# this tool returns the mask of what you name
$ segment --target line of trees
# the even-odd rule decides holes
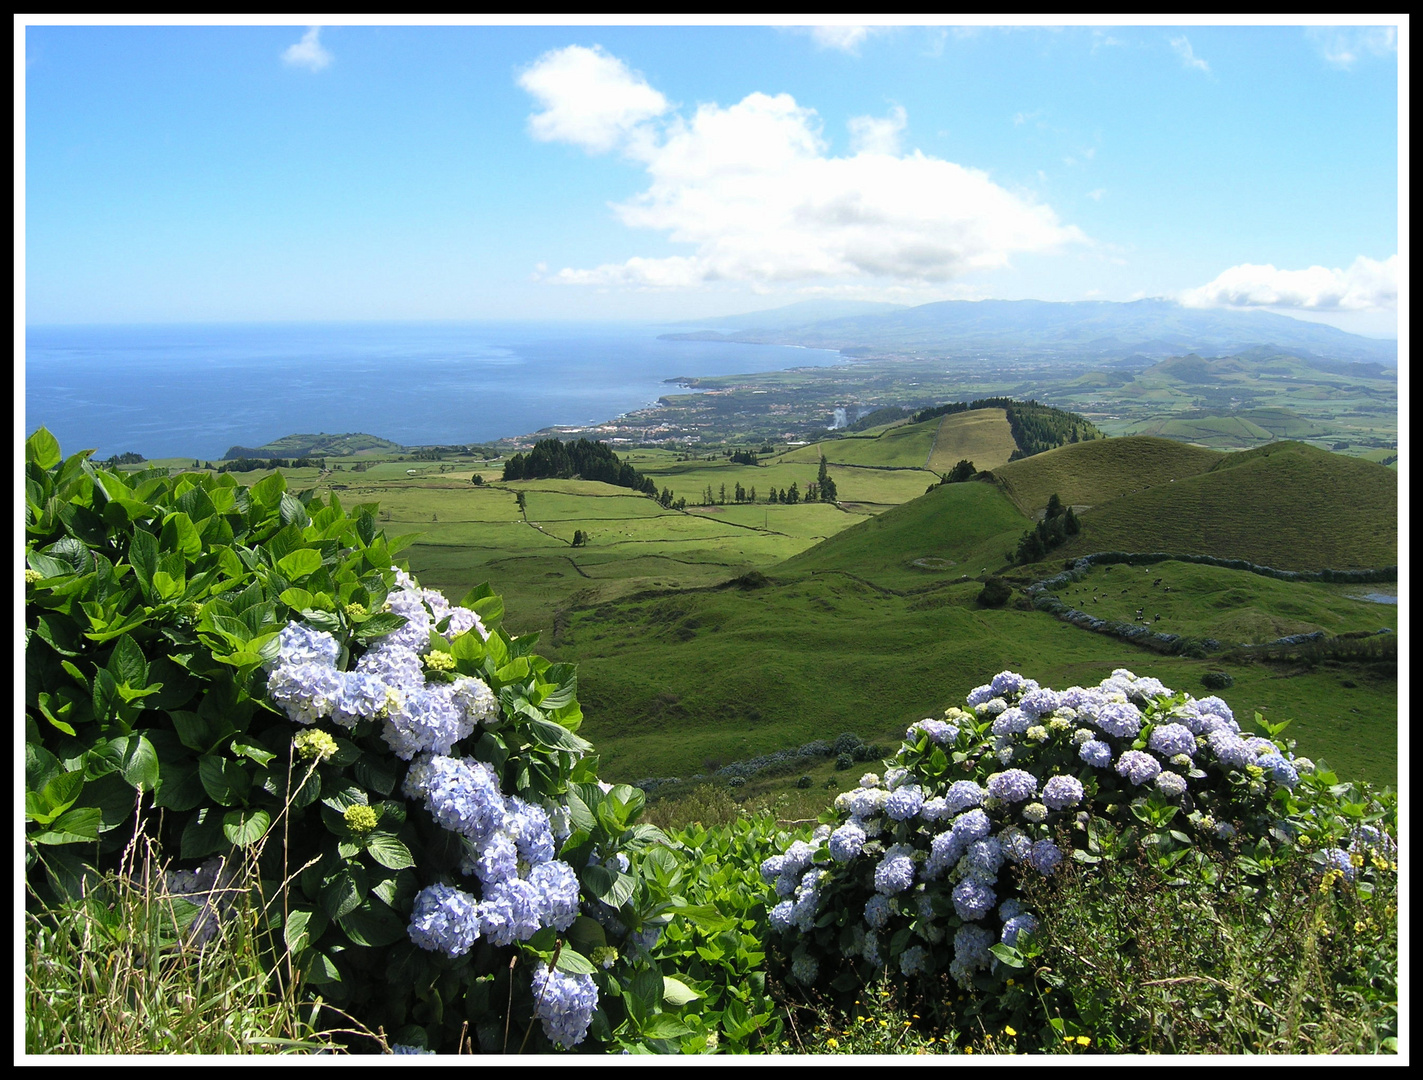
[[[218,467],[217,472],[247,472],[261,470],[312,468],[326,469],[326,458],[299,457],[291,459],[275,458],[264,459],[240,457],[234,460],[225,461]]]
[[[503,473],[504,481],[552,478],[594,480],[624,487],[656,497],[657,489],[653,481],[639,472],[630,464],[618,458],[606,444],[582,439],[565,443],[555,437],[537,442],[528,454],[516,454],[506,462]]]

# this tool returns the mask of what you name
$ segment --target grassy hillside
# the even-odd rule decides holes
[[[1173,561],[1139,567],[1124,565],[1093,567],[1083,580],[1056,591],[1056,595],[1071,606],[1099,618],[1131,624],[1141,609],[1151,630],[1194,638],[1213,638],[1227,645],[1267,643],[1285,636],[1320,631],[1330,635],[1397,629],[1397,607],[1360,599],[1377,586],[1286,582],[1247,572]]]
[[[1381,466],[1297,443],[1276,443],[1224,457],[1209,471],[1153,487],[1140,488],[1082,515],[1082,531],[1073,541],[1052,553],[1052,560],[1103,550],[1166,551],[1239,558],[1281,569],[1299,570],[1372,568],[1398,564],[1397,473]]]
[[[818,465],[822,451],[829,463],[884,467],[923,469],[933,447],[937,420],[916,424],[897,424],[840,439],[833,439],[792,450],[781,456],[781,460]]]
[[[980,409],[943,416],[939,424],[928,467],[936,472],[947,473],[960,460],[971,460],[980,471],[996,469],[1005,464],[1017,448],[1004,409]]]
[[[899,589],[920,587],[946,577],[977,576],[984,570],[1001,564],[1004,548],[1012,545],[1029,523],[997,486],[979,481],[938,486],[925,495],[854,526],[785,562],[776,572],[838,572],[852,574],[884,587]]]
[[[1299,667],[1158,656],[1100,635],[1081,631],[1036,611],[980,609],[974,601],[982,585],[947,581],[902,595],[838,573],[792,574],[783,566],[763,588],[730,587],[628,599],[572,613],[566,633],[549,655],[578,663],[585,736],[598,745],[607,779],[629,781],[651,776],[690,776],[730,762],[851,731],[870,741],[897,742],[908,724],[959,702],[972,686],[1009,667],[1055,687],[1094,684],[1121,665],[1202,696],[1201,677],[1210,670],[1228,670],[1236,685],[1221,694],[1246,726],[1256,708],[1275,720],[1291,718],[1300,753],[1325,758],[1344,775],[1396,785],[1397,719],[1396,679],[1387,668]],[[781,781],[792,786],[801,769]]]
[[[1064,504],[1081,508],[1101,505],[1131,493],[1201,473],[1213,467],[1224,456],[1218,452],[1159,438],[1135,436],[1073,444],[1004,465],[993,471],[1011,498],[1025,513],[1040,514],[1052,494],[1057,493]]]

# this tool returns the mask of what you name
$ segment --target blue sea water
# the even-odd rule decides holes
[[[554,425],[597,423],[648,405],[664,394],[686,392],[666,382],[681,376],[727,375],[839,363],[836,352],[779,346],[657,340],[661,327],[631,324],[443,323],[282,324],[28,327],[25,364],[25,433],[45,425],[67,453],[92,446],[100,457],[134,450],[148,458],[179,457],[217,459],[232,445],[255,447],[291,433],[363,431],[407,445],[470,443],[521,435]]]

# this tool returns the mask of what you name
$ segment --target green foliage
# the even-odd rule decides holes
[[[458,748],[493,769],[503,791],[546,805],[566,805],[573,824],[560,854],[579,873],[584,898],[618,933],[584,918],[564,937],[547,928],[525,942],[498,949],[481,938],[472,952],[453,960],[415,947],[406,932],[415,898],[424,886],[454,877],[462,853],[455,836],[397,793],[406,769],[371,718],[316,742],[267,701],[266,672],[279,653],[279,631],[294,619],[335,638],[345,667],[406,619],[382,608],[397,579],[391,557],[402,545],[377,531],[370,506],[348,515],[337,500],[289,493],[280,472],[244,489],[229,474],[117,475],[93,466],[82,453],[65,460],[43,428],[26,443],[26,853],[35,905],[56,908],[80,896],[86,876],[112,869],[120,855],[117,828],[133,821],[184,862],[248,852],[265,887],[264,920],[289,946],[299,993],[318,992],[367,1024],[421,1045],[455,1047],[466,1023],[484,1051],[549,1046],[530,1013],[529,966],[544,963],[592,975],[602,994],[592,1038],[613,1046],[656,1044],[678,1037],[680,1025],[664,1018],[662,978],[640,943],[665,924],[672,900],[660,882],[669,866],[660,831],[635,824],[644,797],[626,786],[602,790],[582,739],[574,670],[533,654],[537,634],[514,638],[498,627],[503,605],[487,585],[471,591],[462,602],[483,619],[487,634],[430,635],[427,666],[435,678],[478,677],[492,691],[500,710]],[[593,968],[585,954],[596,947],[618,950],[612,966]],[[510,999],[521,1023],[510,1046]]]

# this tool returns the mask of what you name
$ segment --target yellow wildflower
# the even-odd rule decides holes
[[[1351,865],[1357,868],[1362,868],[1364,865],[1364,858],[1361,852],[1356,851],[1351,853],[1350,858]]]
[[[1016,1037],[1017,1033],[1018,1034],[1014,1028],[1010,1026],[1005,1026],[1004,1030],[1007,1035]]]
[[[1085,1047],[1089,1046],[1091,1041],[1089,1037],[1085,1036],[1076,1036],[1075,1042],[1080,1046]]]
[[[833,1037],[828,1039],[826,1044],[829,1048],[834,1049],[838,1048],[839,1044],[837,1040]]]

